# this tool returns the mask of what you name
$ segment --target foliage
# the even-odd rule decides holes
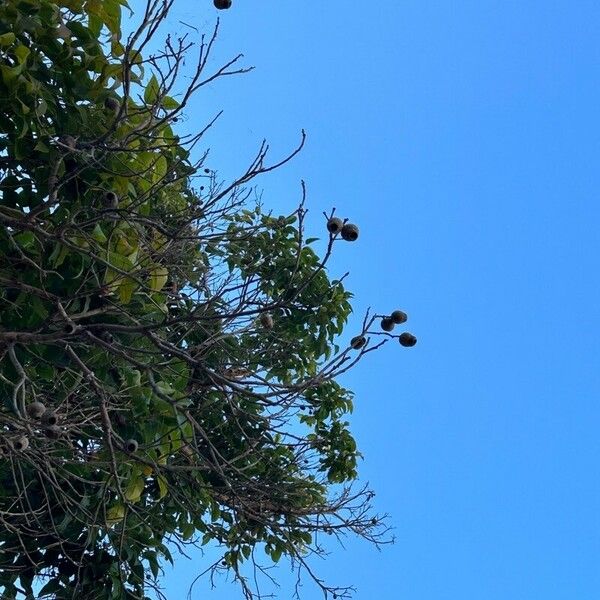
[[[304,235],[304,203],[289,216],[275,217],[252,202],[251,180],[289,160],[302,146],[277,164],[266,164],[268,146],[264,143],[246,172],[230,184],[219,183],[215,172],[205,168],[206,154],[193,163],[189,154],[205,133],[181,137],[172,129],[194,91],[222,76],[244,72],[236,58],[210,74],[206,65],[218,31],[200,41],[197,67],[188,88],[177,93],[177,74],[191,42],[168,37],[161,54],[144,58],[143,53],[172,4],[150,0],[139,28],[125,41],[119,27],[126,0],[4,0],[0,6],[0,394],[0,586],[5,598],[147,598],[174,546],[215,543],[223,549],[222,559],[210,568],[233,572],[247,597],[255,595],[241,569],[262,548],[275,563],[285,555],[301,570],[310,554],[321,552],[318,533],[355,533],[378,544],[388,540],[386,525],[371,512],[369,489],[352,487],[359,453],[344,418],[352,409],[352,394],[335,380],[367,353],[396,335],[369,330],[379,315],[365,318],[360,335],[382,336],[357,350],[336,345],[352,309],[342,280],[329,280],[325,267],[339,236],[330,232],[324,258],[319,258]],[[347,590],[328,587],[308,570],[326,594],[346,595]]]

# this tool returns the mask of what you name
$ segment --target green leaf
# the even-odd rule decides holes
[[[162,499],[168,492],[168,485],[167,481],[164,476],[160,475],[158,475],[156,479],[157,479],[157,483],[159,488],[159,499]]]
[[[67,246],[57,243],[49,259],[50,264],[55,268],[57,268],[61,266],[69,253],[69,249]]]
[[[271,557],[273,561],[273,562],[277,563],[280,559],[282,554],[282,548],[278,545],[272,550],[271,555]]]
[[[26,249],[30,249],[34,247],[36,238],[34,233],[30,231],[25,231],[15,236],[14,238],[18,243],[21,248]]]
[[[163,108],[167,110],[174,110],[178,108],[179,108],[180,104],[173,98],[169,96],[164,96],[162,99],[161,103]]]
[[[146,103],[151,105],[155,103],[158,98],[159,94],[159,86],[158,81],[155,75],[152,76],[148,83],[144,92],[144,100]]]
[[[154,578],[157,578],[159,574],[159,565],[155,553],[148,553],[146,557],[147,560]]]
[[[104,233],[100,224],[96,224],[93,231],[92,232],[92,236],[96,241],[100,243],[104,243],[107,241],[107,237]]]
[[[188,540],[192,537],[196,529],[194,525],[191,523],[187,523],[182,529],[182,536],[183,540],[187,541]]]
[[[117,35],[120,31],[121,11],[118,0],[103,0],[102,5],[102,16],[110,32]]]
[[[154,292],[158,292],[162,290],[165,285],[167,281],[168,275],[168,270],[166,267],[158,266],[151,270],[150,283],[150,289]]]
[[[50,152],[50,148],[41,140],[39,140],[34,148],[34,150],[35,150],[41,153],[46,153]]]
[[[0,65],[0,71],[2,75],[2,78],[7,87],[12,87],[11,83],[12,84],[22,72],[25,64],[20,64],[12,68],[4,65]]]
[[[112,526],[123,520],[125,513],[125,506],[120,503],[113,506],[107,511],[106,515],[106,519],[107,525]]]
[[[143,492],[145,486],[144,481],[142,477],[139,476],[132,479],[127,486],[124,492],[124,495],[127,500],[131,502],[138,502]]]
[[[128,304],[131,300],[135,291],[138,286],[137,282],[133,279],[129,277],[123,277],[118,289],[119,298],[123,304]]]
[[[16,37],[14,33],[13,32],[9,32],[4,34],[0,35],[0,47],[4,47],[9,46],[15,41]]]
[[[134,265],[128,258],[117,253],[113,252],[108,252],[108,262],[114,267],[119,270],[128,272],[132,270]]]
[[[19,64],[24,64],[31,51],[27,47],[23,45],[19,45],[14,51],[14,54],[17,56]]]
[[[63,590],[59,579],[50,579],[41,589],[39,592],[39,597],[42,598],[49,595],[54,594]]]

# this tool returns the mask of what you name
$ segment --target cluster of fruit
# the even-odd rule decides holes
[[[358,240],[359,231],[357,225],[350,223],[344,223],[341,218],[333,217],[327,221],[327,229],[333,236],[340,234],[343,240],[352,242]]]

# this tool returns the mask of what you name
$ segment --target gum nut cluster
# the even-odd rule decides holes
[[[30,403],[27,407],[27,413],[31,419],[40,419],[45,412],[46,408],[44,404],[38,401]]]
[[[384,317],[381,321],[380,325],[382,330],[387,332],[391,332],[394,329],[395,325],[394,321],[389,317]]]
[[[56,426],[58,422],[58,415],[54,412],[50,410],[47,410],[42,414],[41,419],[42,423],[47,426]]]
[[[111,209],[115,209],[118,207],[119,201],[118,197],[115,193],[111,191],[107,191],[104,195],[103,199],[103,203],[106,208]]]
[[[395,326],[406,322],[408,318],[407,314],[403,311],[399,310],[394,310],[389,316],[383,317],[380,323],[381,329],[386,332],[391,332]],[[399,343],[405,347],[413,347],[417,342],[417,338],[412,334],[408,332],[403,332],[399,337]]]
[[[417,338],[412,334],[408,332],[403,332],[399,337],[399,342],[402,346],[407,347],[413,347],[417,342]]]
[[[343,220],[337,217],[333,217],[327,221],[327,228],[330,233],[335,234],[340,233],[343,227]]]
[[[20,452],[26,450],[29,446],[29,441],[28,437],[23,435],[12,442],[12,446],[15,451]]]
[[[352,338],[350,344],[352,348],[357,350],[360,349],[365,346],[366,342],[366,340],[365,336],[360,335]]]
[[[270,314],[266,313],[262,313],[260,317],[260,322],[262,326],[266,329],[272,329],[274,325],[273,317]]]
[[[118,101],[115,98],[111,97],[107,97],[104,102],[104,105],[106,109],[116,113],[117,112],[119,111],[120,105]]]
[[[344,223],[339,217],[332,217],[327,222],[327,229],[331,235],[341,234],[342,239],[352,242],[357,241],[359,234],[359,230],[356,224],[348,223]]]

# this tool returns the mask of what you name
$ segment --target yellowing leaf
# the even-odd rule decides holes
[[[19,45],[15,50],[14,52],[18,59],[19,63],[20,64],[24,63],[29,55],[31,51],[27,47],[23,45]]]
[[[70,241],[79,247],[83,249],[89,249],[90,246],[89,243],[85,237],[81,235],[76,235],[71,238]]]
[[[150,283],[150,289],[155,292],[161,291],[165,285],[167,281],[168,275],[168,269],[165,267],[158,266],[151,270]]]
[[[137,287],[137,283],[132,279],[125,276],[121,281],[118,289],[118,293],[120,301],[124,304],[128,304],[131,300],[134,292]]]
[[[16,35],[12,32],[10,32],[0,35],[0,46],[3,47],[11,45],[15,40]]]
[[[161,499],[167,494],[168,490],[168,485],[166,480],[163,476],[159,475],[157,477],[157,481],[159,489],[159,499]]]
[[[97,224],[92,232],[92,236],[94,240],[100,243],[105,243],[107,240],[106,236],[103,231],[100,225],[101,224]]]
[[[118,253],[122,255],[127,256],[133,252],[133,248],[130,244],[125,237],[120,237],[117,242],[115,248]]]
[[[160,91],[159,84],[156,76],[152,75],[152,76],[147,84],[144,94],[144,100],[147,104],[151,104],[155,103],[159,95]]]
[[[125,506],[122,504],[116,504],[107,511],[106,518],[107,525],[112,526],[124,519],[125,513]]]
[[[124,492],[124,495],[127,500],[131,502],[135,502],[139,501],[144,489],[144,480],[140,477],[136,477],[130,481]]]

